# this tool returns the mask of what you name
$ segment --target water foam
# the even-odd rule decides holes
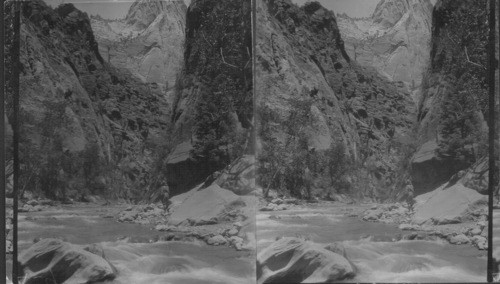
[[[212,283],[216,284],[219,283],[224,284],[228,283],[241,284],[252,284],[256,282],[255,278],[250,275],[243,277],[234,276],[219,270],[210,268],[201,268],[195,269],[191,268],[185,271],[174,271],[159,275],[154,275],[147,273],[135,272],[127,273],[122,277],[118,277],[117,281],[123,280],[124,283],[147,284],[170,284],[187,283],[185,284],[194,283]]]

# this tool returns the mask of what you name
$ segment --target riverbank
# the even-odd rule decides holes
[[[331,207],[348,217],[356,218],[365,222],[374,223],[393,224],[404,232],[393,237],[396,240],[432,240],[441,239],[453,245],[471,245],[480,250],[488,250],[488,220],[487,197],[472,189],[466,187],[460,182],[444,184],[434,190],[416,197],[415,202],[411,207],[406,202],[400,203],[384,203],[386,204],[356,202],[347,196],[339,195],[334,199],[339,201],[321,201],[317,200],[309,201],[274,196],[266,199],[262,197],[259,201],[259,212],[271,212],[287,210],[312,210],[316,207]],[[280,218],[274,215],[270,218]]]

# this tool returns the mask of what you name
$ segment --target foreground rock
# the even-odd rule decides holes
[[[33,283],[91,283],[99,281],[111,280],[115,278],[117,271],[115,267],[105,259],[103,253],[95,254],[98,250],[93,247],[85,248],[55,239],[50,239],[41,240],[22,253],[19,258],[20,266],[25,277],[24,283],[28,284]]]
[[[332,250],[325,248],[311,242],[302,240],[297,238],[282,238],[271,245],[259,253],[257,257],[257,273],[258,283],[290,283],[307,282],[322,283],[346,279],[354,277],[355,273],[355,268],[344,255],[339,254],[340,250],[336,247]]]

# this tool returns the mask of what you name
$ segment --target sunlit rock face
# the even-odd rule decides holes
[[[419,87],[422,81],[422,76],[428,62],[430,47],[432,16],[432,5],[429,0],[382,0],[378,5],[371,16],[366,18],[352,18],[344,14],[337,15],[339,29],[345,42],[346,50],[350,57],[357,61],[362,65],[375,67],[379,72],[394,81],[403,81],[411,90]]]
[[[262,114],[258,119],[258,133],[257,153],[262,156],[270,152],[270,145],[283,145],[283,153],[303,149],[313,149],[322,156],[335,145],[341,145],[352,161],[358,165],[358,173],[350,172],[352,188],[351,193],[360,197],[377,197],[386,198],[391,195],[391,188],[397,175],[397,164],[401,154],[399,148],[393,146],[395,141],[406,139],[411,131],[414,109],[410,94],[403,85],[393,82],[382,76],[372,67],[361,65],[346,53],[344,37],[334,14],[316,2],[307,3],[300,7],[287,0],[257,0],[256,89],[256,100],[257,113]],[[289,141],[292,135],[304,137],[306,147],[291,148]],[[294,113],[307,113],[297,120],[295,128],[286,125]],[[317,186],[330,186],[326,183],[321,185],[321,171],[317,170]],[[272,130],[265,133],[266,126]]]
[[[169,1],[155,0],[139,0],[133,3],[124,19],[114,20],[107,20],[96,16],[91,19],[92,28],[99,44],[99,50],[105,60],[117,67],[126,69],[144,82],[157,84],[165,90],[169,90],[174,87],[177,76],[180,71],[183,59],[183,49],[185,26],[186,6],[184,1],[178,0]]]
[[[29,1],[22,4],[20,35],[20,63],[22,67],[19,78],[20,128],[20,161],[22,168],[21,174],[28,181],[31,174],[40,177],[57,175],[59,181],[66,181],[68,186],[57,185],[44,187],[43,191],[51,198],[65,198],[64,194],[72,198],[78,198],[88,190],[121,191],[128,187],[132,188],[141,180],[147,182],[145,176],[150,170],[150,152],[145,150],[147,140],[153,145],[166,130],[169,116],[169,109],[163,93],[158,87],[142,82],[127,71],[107,63],[100,53],[87,15],[68,3],[52,9],[41,1]],[[83,164],[96,170],[84,172],[81,168]],[[106,170],[100,166],[107,163],[115,165]],[[50,189],[68,188],[67,193]],[[41,184],[33,182],[30,186]]]

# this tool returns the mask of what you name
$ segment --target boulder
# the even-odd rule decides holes
[[[340,243],[336,242],[334,243],[329,244],[324,248],[326,249],[333,252],[343,256],[347,258],[345,247]]]
[[[25,204],[17,210],[20,212],[35,212],[42,211],[42,207],[39,205],[34,205],[34,206],[27,204]]]
[[[488,158],[489,157],[485,156],[465,171],[462,176],[460,180],[466,187],[473,189],[477,191],[482,194],[488,194],[488,181],[489,171]]]
[[[138,215],[139,214],[135,211],[126,211],[122,213],[118,220],[120,222],[133,222],[137,219]]]
[[[289,209],[287,208],[289,207],[285,204],[279,204],[281,205],[277,205],[275,209],[275,211],[281,211]]]
[[[331,282],[350,278],[355,275],[355,267],[342,255],[327,249],[317,244],[297,238],[292,238],[286,237],[278,240],[260,252],[257,257],[257,273],[258,283],[296,283],[303,282],[308,283],[312,282],[317,283]]]
[[[481,229],[477,227],[477,228],[472,229],[472,230],[468,233],[472,236],[480,235],[482,233],[482,229]]]
[[[488,243],[486,238],[482,236],[477,235],[475,236],[474,236],[470,239],[473,244],[479,249],[482,250],[486,250],[488,247]]]
[[[206,188],[201,189],[188,196],[180,205],[173,208],[168,223],[171,225],[178,225],[185,222],[189,219],[191,224],[202,224],[218,218],[230,204],[238,199],[239,197],[231,191],[221,188],[216,183]]]
[[[19,258],[20,267],[25,278],[24,283],[51,283],[54,281],[57,283],[91,283],[101,281],[111,280],[115,278],[117,271],[111,263],[102,257],[89,251],[83,249],[82,247],[58,240],[49,238],[41,240],[26,250],[22,252]]]
[[[233,236],[229,238],[229,241],[233,247],[237,250],[242,250],[243,246],[243,239],[241,237],[235,236]]]
[[[217,235],[212,237],[207,240],[207,244],[212,245],[223,245],[227,244],[227,239],[225,238],[221,235]]]
[[[275,210],[277,206],[277,205],[273,203],[270,203],[266,206],[261,208],[260,211],[277,211]]]
[[[255,188],[255,158],[250,155],[244,155],[234,163],[217,178],[215,182],[220,186],[228,189],[238,195],[247,195],[251,193]]]
[[[297,205],[299,204],[299,200],[294,198],[289,198],[287,199],[283,199],[283,203],[286,204],[290,204]]]
[[[6,242],[6,253],[9,254],[13,253],[13,247],[12,240],[7,239]]]
[[[234,236],[238,234],[238,230],[235,228],[231,228],[227,233],[228,236]]]
[[[38,201],[35,199],[31,200],[29,200],[25,203],[32,206],[34,206],[39,205]]]
[[[279,205],[283,203],[283,200],[280,198],[276,198],[272,200],[271,203],[273,203]]]
[[[413,223],[420,224],[428,222],[436,224],[446,224],[459,222],[466,217],[471,208],[475,208],[486,204],[487,197],[480,194],[476,191],[466,187],[459,182],[446,188],[447,184],[443,185],[435,190],[431,192],[417,196],[414,208],[415,213],[413,217]]]
[[[488,225],[487,221],[481,221],[477,223],[478,226],[482,229],[483,229]]]
[[[171,230],[171,227],[167,225],[163,224],[158,224],[160,225],[155,226],[155,230],[162,231],[167,231]]]
[[[449,241],[452,244],[467,244],[471,241],[469,239],[466,235],[462,234],[461,234],[454,236],[450,236]]]
[[[363,218],[361,218],[365,221],[378,221],[382,215],[383,213],[383,211],[379,209],[375,209],[373,210],[367,210],[364,214]]]

